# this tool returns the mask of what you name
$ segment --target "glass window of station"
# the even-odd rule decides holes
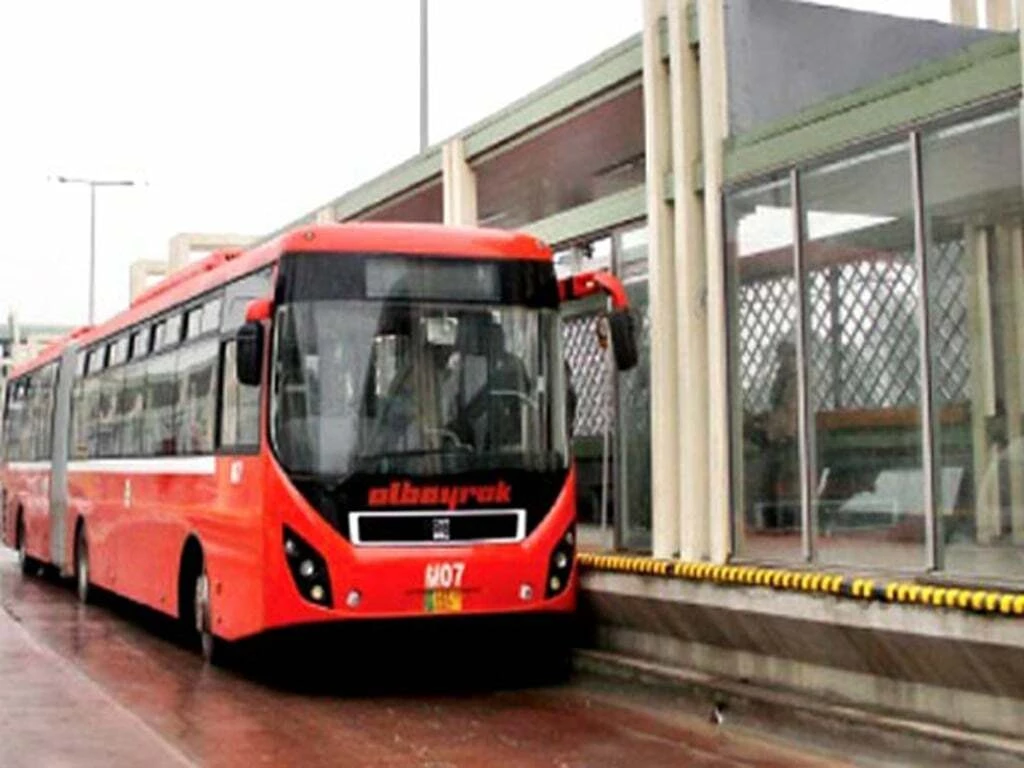
[[[800,166],[725,192],[732,418],[733,542],[736,559],[769,562],[807,562],[908,572],[936,571],[967,578],[1024,583],[1024,230],[1019,107],[1011,105],[943,120],[819,163]]]

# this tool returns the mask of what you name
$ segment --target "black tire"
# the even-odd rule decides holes
[[[562,685],[571,678],[573,669],[573,647],[572,623],[569,618],[561,616],[533,617],[516,636],[518,640],[512,642],[509,651],[509,658],[519,658],[517,675],[519,682],[534,686]]]
[[[86,535],[85,526],[81,524],[76,532],[75,545],[75,585],[76,595],[80,603],[87,604],[93,602],[93,588],[91,582],[91,563]]]
[[[19,512],[16,525],[16,542],[19,564],[22,574],[26,576],[33,576],[38,572],[39,564],[36,559],[28,555],[26,537],[22,514]]]
[[[568,682],[572,675],[573,667],[573,651],[571,643],[562,639],[553,639],[550,643],[538,645],[534,659],[538,680],[541,684],[552,685],[559,685]]]

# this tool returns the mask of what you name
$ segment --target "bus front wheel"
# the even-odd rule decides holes
[[[225,661],[227,654],[227,646],[226,642],[214,634],[212,612],[210,596],[211,592],[211,583],[204,560],[200,564],[194,577],[193,586],[192,616],[195,635],[198,639],[201,655],[204,661],[209,664],[218,665]]]

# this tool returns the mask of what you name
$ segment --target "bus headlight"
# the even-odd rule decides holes
[[[570,527],[561,537],[552,552],[549,561],[548,576],[545,591],[545,598],[552,598],[563,592],[571,581],[571,575],[575,558],[575,543],[576,539],[574,525]]]
[[[289,569],[296,587],[306,600],[325,607],[332,607],[333,603],[331,594],[328,568],[325,560],[316,550],[286,525],[283,530],[283,547]]]

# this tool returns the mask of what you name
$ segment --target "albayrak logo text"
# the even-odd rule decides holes
[[[488,485],[426,485],[418,486],[406,481],[390,483],[388,486],[371,488],[368,495],[368,504],[372,507],[445,507],[452,510],[472,504],[490,505],[497,504],[509,504],[511,500],[511,487],[502,480]]]

